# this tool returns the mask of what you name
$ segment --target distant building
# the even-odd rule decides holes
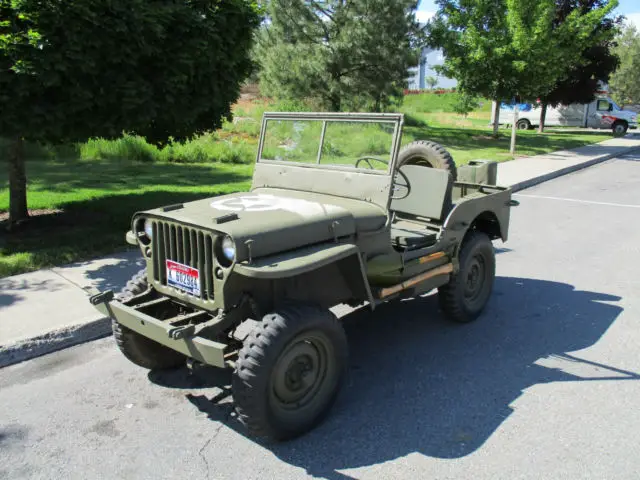
[[[408,89],[423,89],[428,88],[426,82],[427,77],[432,76],[438,80],[437,87],[442,88],[451,88],[457,85],[456,80],[441,76],[432,67],[440,65],[445,61],[441,50],[437,50],[428,48],[423,48],[421,54],[419,66],[409,69],[410,75],[408,79]]]

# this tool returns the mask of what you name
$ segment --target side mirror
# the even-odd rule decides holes
[[[609,104],[608,111],[613,111],[613,104]]]

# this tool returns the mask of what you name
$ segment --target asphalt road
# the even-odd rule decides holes
[[[515,196],[522,204],[513,210],[510,239],[506,244],[497,243],[497,276],[494,294],[484,315],[474,325],[450,325],[438,315],[434,296],[388,305],[373,315],[359,311],[344,317],[352,351],[348,383],[328,420],[312,433],[293,442],[273,445],[248,439],[233,417],[227,375],[203,372],[191,377],[183,370],[162,374],[149,373],[127,362],[108,338],[0,370],[0,478],[138,478],[292,479],[314,477],[333,479],[364,478],[583,479],[640,479],[640,321],[640,154],[628,155],[521,192]]]

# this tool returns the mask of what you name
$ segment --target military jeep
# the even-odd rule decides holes
[[[331,308],[338,305],[363,306],[372,310],[384,302],[425,294],[437,288],[442,313],[453,322],[469,322],[479,317],[493,290],[495,260],[492,239],[507,240],[512,201],[510,188],[457,181],[455,164],[444,147],[430,142],[415,141],[400,149],[404,116],[398,114],[301,113],[266,113],[263,117],[254,174],[249,192],[230,194],[134,213],[126,242],[138,246],[147,265],[116,296],[111,290],[93,295],[90,300],[98,310],[111,317],[114,337],[122,353],[135,364],[152,370],[199,364],[232,369],[232,389],[237,417],[252,434],[279,440],[294,438],[316,426],[333,406],[347,365],[348,346],[343,327]]]

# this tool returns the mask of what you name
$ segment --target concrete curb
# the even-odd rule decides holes
[[[629,147],[619,152],[607,154],[589,160],[582,163],[563,168],[550,173],[531,178],[521,182],[516,183],[511,186],[512,192],[516,192],[539,184],[580,170],[597,164],[618,156],[640,150],[640,147]]]
[[[111,334],[111,322],[109,318],[104,317],[96,320],[71,326],[48,332],[42,335],[24,340],[11,345],[1,347],[0,354],[0,368],[15,364],[41,356],[76,345],[108,336]]]

